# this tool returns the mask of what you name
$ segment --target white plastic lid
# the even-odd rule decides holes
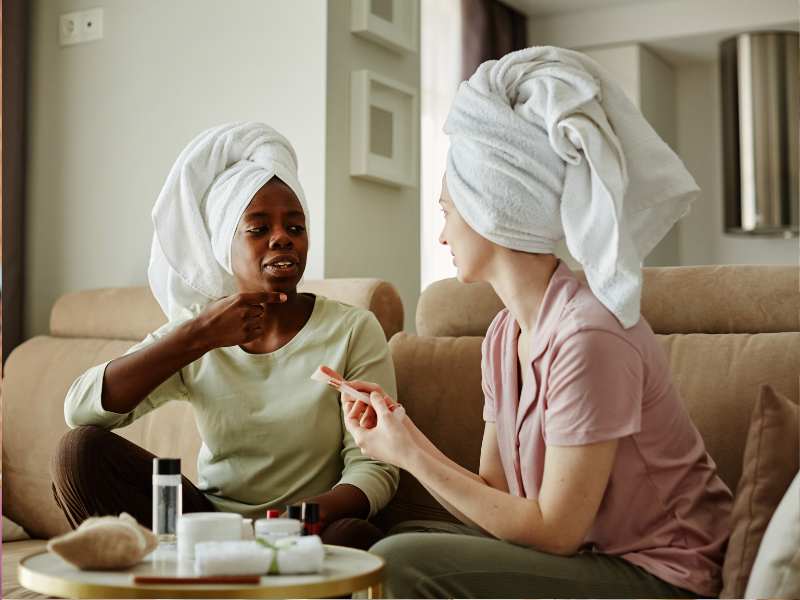
[[[265,534],[275,534],[298,535],[302,532],[302,524],[299,520],[287,518],[273,518],[269,519],[258,519],[255,523],[255,529],[256,535]]]

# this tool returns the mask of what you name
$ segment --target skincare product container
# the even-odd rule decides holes
[[[181,470],[180,458],[153,458],[153,472],[152,481],[153,485],[152,502],[152,529],[157,538],[159,543],[176,543],[177,522],[182,512]]]
[[[201,512],[184,514],[178,521],[178,540],[177,544],[178,556],[180,560],[194,560],[195,544],[201,542],[224,541],[236,541],[241,540],[243,536],[244,524],[242,516],[236,513],[214,512]]]
[[[284,518],[275,518],[271,519],[260,519],[255,522],[255,536],[266,541],[271,544],[275,543],[280,539],[289,537],[300,536],[302,533],[302,522],[296,519]]]

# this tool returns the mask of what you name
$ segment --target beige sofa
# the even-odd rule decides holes
[[[751,409],[762,383],[771,383],[776,390],[798,403],[798,375],[800,371],[800,300],[796,268],[736,266],[646,269],[642,309],[664,346],[683,399],[725,481],[734,490],[740,475],[743,449]],[[60,298],[52,310],[51,335],[33,338],[18,348],[8,359],[3,390],[5,433],[3,444],[3,507],[5,514],[21,524],[33,537],[46,538],[66,530],[67,525],[49,494],[48,462],[59,436],[66,430],[62,414],[63,395],[72,379],[89,366],[118,355],[164,319],[146,288],[84,292]],[[417,424],[447,454],[469,468],[477,468],[481,435],[480,343],[488,325],[501,306],[493,291],[486,285],[464,285],[450,279],[432,285],[421,296],[416,317],[417,336],[397,332],[402,328],[402,308],[392,286],[376,281],[330,280],[306,284],[310,290],[374,310],[388,335],[397,373],[399,397]],[[184,403],[173,403],[121,431],[124,436],[156,453],[181,456],[186,466],[193,465],[200,442],[189,409]],[[449,518],[417,482],[403,473],[397,496],[376,519],[383,528],[409,518]],[[21,597],[26,592],[16,587],[15,572],[19,558],[42,547],[44,540],[3,543],[3,597]]]

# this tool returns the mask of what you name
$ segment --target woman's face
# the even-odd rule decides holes
[[[308,245],[305,216],[302,206],[291,188],[277,178],[273,178],[256,193],[238,223],[231,247],[231,262],[233,273],[241,292],[272,291],[294,292],[303,274],[306,264]]]
[[[458,280],[467,283],[486,280],[489,265],[494,253],[494,244],[477,233],[467,224],[458,212],[452,200],[446,185],[446,178],[443,177],[441,195],[439,203],[444,216],[445,223],[439,238],[440,243],[449,247],[456,267]]]

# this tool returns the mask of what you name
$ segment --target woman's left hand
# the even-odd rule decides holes
[[[408,458],[415,441],[412,431],[413,426],[403,407],[394,403],[389,396],[373,390],[370,394],[370,407],[365,409],[360,402],[343,402],[343,408],[345,425],[364,455],[376,460],[392,464],[401,468],[406,468],[405,462]],[[364,417],[365,413],[370,415],[366,420]]]

